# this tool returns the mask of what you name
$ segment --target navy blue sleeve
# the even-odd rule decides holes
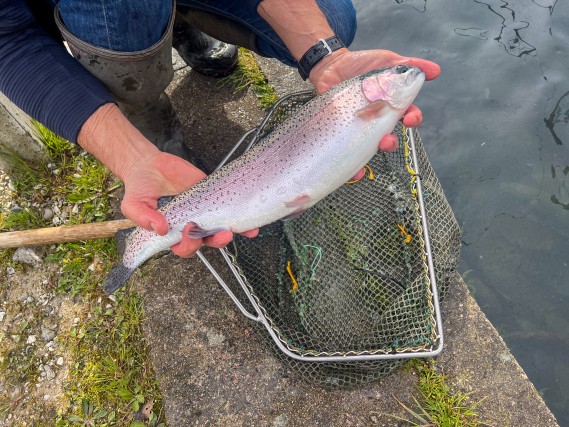
[[[102,105],[115,102],[114,98],[102,84],[78,63],[67,51],[61,42],[52,38],[38,25],[24,0],[0,0],[0,90],[13,102],[32,117],[57,134],[73,142],[77,142],[77,137],[84,122]]]

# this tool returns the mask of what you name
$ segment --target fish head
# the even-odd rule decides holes
[[[411,104],[417,95],[425,80],[425,75],[418,67],[403,65],[398,65],[393,67],[375,70],[368,73],[362,76],[361,88],[364,95],[371,104],[380,101],[388,103],[391,107],[397,110],[406,110]]]

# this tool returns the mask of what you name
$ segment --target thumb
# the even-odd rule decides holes
[[[127,198],[124,198],[121,204],[121,210],[123,214],[143,228],[149,231],[153,231],[160,235],[165,235],[168,231],[168,224],[163,214],[150,207],[146,203],[142,202],[129,201]]]

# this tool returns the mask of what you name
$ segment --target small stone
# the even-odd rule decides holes
[[[21,397],[22,393],[22,390],[20,386],[10,386],[8,389],[8,397],[13,401],[14,401]]]
[[[15,269],[12,267],[7,267],[7,274],[9,275],[13,275],[15,273]]]
[[[288,417],[285,415],[283,414],[276,417],[273,422],[273,427],[286,427],[288,424]]]
[[[43,325],[41,325],[41,337],[44,342],[48,342],[52,341],[55,337],[56,335],[56,331]]]
[[[35,251],[35,250],[29,247],[19,247],[15,252],[12,258],[13,261],[27,264],[32,266],[36,266],[41,264],[42,260]]]
[[[53,210],[49,208],[45,208],[43,211],[43,219],[47,221],[51,220],[54,216],[54,214]]]
[[[56,363],[58,366],[62,366],[64,362],[64,359],[61,355],[56,361]]]
[[[31,344],[35,343],[36,339],[35,335],[29,335],[27,339],[26,344]]]
[[[225,340],[224,334],[218,333],[212,328],[208,330],[206,334],[208,342],[210,346],[217,347],[222,346]]]
[[[50,380],[54,379],[56,374],[55,373],[52,368],[48,365],[43,365],[42,367],[47,379]]]
[[[45,305],[47,306],[43,307],[42,311],[44,315],[49,316],[53,311],[53,307],[49,305]]]
[[[2,322],[3,321],[5,316],[5,312],[0,310],[0,322]]]

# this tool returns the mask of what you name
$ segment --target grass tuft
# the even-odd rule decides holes
[[[447,382],[447,377],[434,369],[433,363],[423,359],[413,359],[406,365],[406,369],[414,369],[418,376],[419,380],[417,387],[420,394],[420,400],[414,399],[414,407],[410,407],[395,399],[412,418],[408,419],[392,415],[390,417],[407,423],[412,426],[462,427],[475,427],[487,425],[479,421],[475,408],[481,401],[473,404],[469,403],[469,395],[458,391],[453,392]]]
[[[267,109],[271,108],[278,99],[277,94],[273,87],[268,83],[267,79],[261,70],[252,52],[243,48],[239,48],[239,61],[236,70],[230,75],[220,80],[220,84],[225,85],[230,85],[234,87],[236,93],[249,87],[253,90],[262,108]]]
[[[131,293],[120,292],[115,301],[100,297],[92,302],[82,324],[72,327],[64,339],[71,350],[75,363],[69,374],[74,380],[69,384],[68,394],[72,409],[70,414],[60,418],[57,427],[63,427],[87,421],[101,420],[93,425],[134,425],[158,427],[163,425],[163,412],[158,385],[149,366],[147,348],[141,344],[142,302],[139,296]]]
[[[159,390],[149,362],[149,351],[142,334],[143,303],[138,295],[123,291],[110,298],[101,292],[100,283],[118,257],[113,239],[98,239],[83,242],[63,243],[50,248],[46,261],[55,267],[54,289],[58,294],[72,296],[74,309],[79,310],[78,320],[67,330],[60,330],[56,339],[65,351],[69,371],[65,383],[67,405],[57,408],[57,412],[46,425],[61,427],[81,426],[164,426],[164,417]],[[75,145],[59,137],[38,123],[38,133],[48,149],[50,163],[45,165],[28,165],[22,161],[21,170],[12,179],[15,189],[14,201],[21,208],[2,213],[0,219],[0,232],[51,226],[60,223],[77,224],[111,219],[111,205],[112,193],[120,184],[102,164]],[[3,382],[31,390],[37,381],[39,358],[26,344],[26,337],[32,333],[39,336],[41,313],[32,313],[30,305],[18,307],[17,302],[5,308],[10,314],[24,313],[26,317],[33,320],[14,323],[6,338],[0,337],[0,367]],[[24,417],[41,410],[43,402],[34,402],[29,395],[24,403],[27,409],[21,410],[22,400],[0,399],[0,414],[22,415],[16,421],[22,425],[29,421]],[[11,263],[13,250],[0,251],[0,269],[5,270]],[[44,209],[50,206],[58,220],[45,219]]]

